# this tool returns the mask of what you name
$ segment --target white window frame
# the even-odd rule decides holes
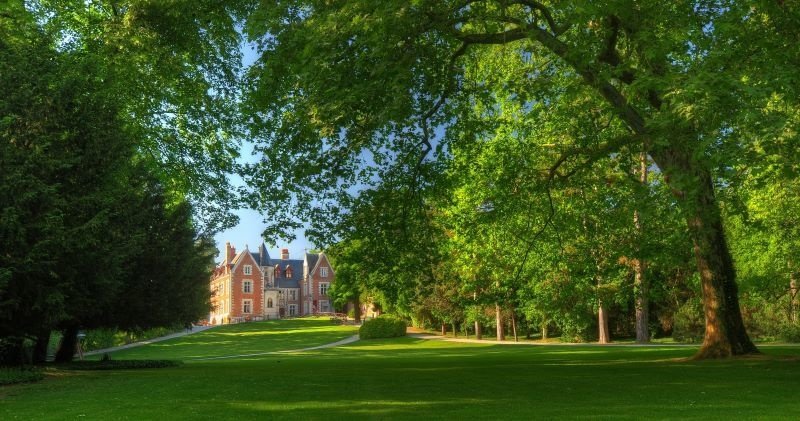
[[[289,289],[289,300],[292,301],[296,301],[297,299],[297,290],[295,289]]]
[[[331,308],[329,300],[321,300],[317,303],[319,303],[319,311],[322,312],[331,312]]]
[[[295,304],[289,304],[288,307],[288,314],[289,316],[293,316],[297,314],[297,305]]]
[[[321,267],[320,270],[320,276],[324,278],[327,278],[328,276],[328,268],[326,267]]]
[[[329,295],[327,293],[330,287],[330,283],[328,282],[323,282],[319,284],[319,291],[320,295],[325,296]]]
[[[244,265],[243,269],[243,273],[246,275],[251,275],[252,273],[252,266],[250,265]]]
[[[242,292],[245,293],[249,293],[247,294],[253,293],[253,281],[248,279],[249,280],[244,280],[242,284]],[[249,284],[249,292],[247,287]]]
[[[245,314],[252,314],[253,309],[252,308],[252,300],[248,299],[244,299],[246,300],[242,300],[242,313]]]

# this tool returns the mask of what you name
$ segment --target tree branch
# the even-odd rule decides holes
[[[552,32],[552,35],[557,37],[568,29],[567,25],[561,27],[557,25],[550,11],[546,6],[541,3],[537,1],[531,0],[519,0],[510,2],[513,4],[517,4],[529,7],[533,12],[533,10],[537,11],[544,17],[547,22],[548,26]]]
[[[528,38],[528,35],[526,31],[520,28],[515,28],[503,32],[493,33],[473,33],[465,34],[457,31],[455,37],[467,45],[472,44],[481,44],[485,45],[492,44],[506,44],[515,41]]]

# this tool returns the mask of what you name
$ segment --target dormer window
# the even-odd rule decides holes
[[[292,278],[292,268],[289,266],[287,266],[286,271],[286,277],[288,278]]]
[[[275,268],[274,274],[275,272],[275,278],[279,278],[280,276],[280,268],[281,267],[277,266]]]

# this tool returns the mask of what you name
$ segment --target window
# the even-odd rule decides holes
[[[245,265],[243,269],[243,273],[246,275],[251,275],[252,273],[252,266],[250,265]]]
[[[321,268],[320,269],[320,276],[324,278],[328,277],[328,269],[327,267],[323,267]]]
[[[251,300],[247,299],[249,300],[243,300],[243,313],[248,314],[250,314],[252,311],[252,300]]]
[[[278,266],[276,266],[274,270],[274,276],[275,278],[279,278],[280,276],[280,267]]]
[[[331,311],[331,310],[329,306],[329,301],[325,300],[320,300],[319,302],[320,308],[320,312],[325,313],[327,313]]]
[[[243,292],[246,293],[252,293],[252,286],[253,284],[251,280],[247,280],[243,281]]]
[[[267,308],[273,308],[273,300],[272,298],[268,298],[267,303]]]
[[[286,277],[287,278],[292,278],[292,274],[293,272],[292,268],[289,266],[287,266],[285,271]]]
[[[297,290],[295,289],[290,289],[289,292],[289,299],[293,301],[297,300]]]
[[[287,307],[289,307],[289,315],[291,316],[296,315],[297,311],[297,307],[295,304],[291,304]]]
[[[320,295],[327,295],[327,292],[329,287],[329,283],[320,283]]]

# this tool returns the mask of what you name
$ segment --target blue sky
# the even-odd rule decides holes
[[[263,221],[263,217],[259,212],[247,209],[241,209],[234,212],[240,217],[239,225],[221,232],[214,237],[219,253],[216,260],[221,262],[224,251],[226,241],[231,243],[239,252],[247,246],[254,252],[263,241],[261,235],[266,225]],[[300,259],[305,251],[315,248],[305,237],[303,228],[295,232],[296,240],[291,243],[280,243],[276,245],[265,243],[269,251],[271,257],[280,257],[280,248],[288,248],[292,259]],[[248,66],[256,60],[257,54],[252,44],[242,44],[243,65]],[[242,143],[240,155],[244,161],[254,162],[256,158],[252,153],[252,143],[245,139]],[[244,182],[237,176],[232,176],[231,181],[236,185],[240,185]]]

